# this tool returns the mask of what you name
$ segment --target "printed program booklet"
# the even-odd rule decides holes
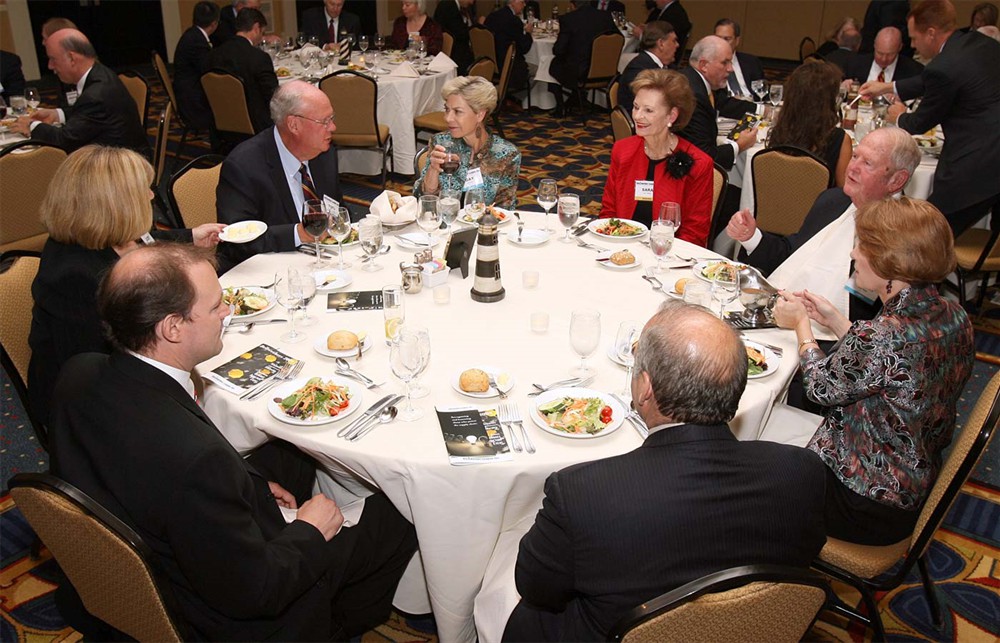
[[[349,292],[343,292],[329,293],[327,296],[327,312],[337,312],[361,310],[379,310],[383,309],[382,291],[351,291]]]
[[[436,409],[449,459],[452,465],[464,465],[511,460],[512,456],[495,409],[481,410],[470,407],[449,407]]]
[[[299,361],[266,344],[261,344],[205,374],[204,379],[211,381],[227,391],[238,395],[243,393],[255,385],[276,374],[286,363]]]

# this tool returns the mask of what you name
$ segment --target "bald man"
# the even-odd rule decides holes
[[[55,72],[61,82],[75,86],[77,96],[73,105],[63,109],[39,109],[31,115],[19,118],[12,129],[35,140],[54,144],[70,152],[89,144],[97,144],[129,148],[149,157],[149,143],[138,116],[136,104],[114,71],[97,61],[95,50],[84,34],[74,29],[61,29],[50,35],[45,43],[49,69]]]
[[[902,34],[896,27],[886,27],[878,32],[874,42],[874,53],[858,53],[848,58],[845,64],[844,77],[861,83],[869,81],[888,82],[919,76],[923,70],[923,65],[900,53],[903,47]]]

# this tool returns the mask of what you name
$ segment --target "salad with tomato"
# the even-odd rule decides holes
[[[602,399],[597,397],[577,398],[567,396],[550,401],[539,406],[538,411],[549,427],[566,433],[581,434],[597,434],[604,430],[612,421],[612,408],[606,404]]]

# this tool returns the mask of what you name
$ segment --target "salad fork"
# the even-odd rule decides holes
[[[294,368],[294,363],[288,362],[281,367],[275,375],[260,382],[240,396],[240,400],[249,399],[255,399],[253,396],[271,386],[276,379],[288,373]]]
[[[304,361],[300,360],[287,371],[283,374],[280,372],[275,376],[264,386],[250,395],[247,399],[252,401],[257,399],[280,382],[290,380],[297,376],[301,371],[304,366]]]
[[[508,424],[516,424],[521,430],[521,434],[524,441],[526,451],[530,454],[536,453],[536,449],[525,428],[522,420],[520,411],[516,403],[510,403],[506,405],[509,419]]]
[[[505,403],[497,405],[498,419],[503,427],[505,424],[507,429],[506,434],[509,438],[509,441],[513,450],[518,453],[522,452],[522,447],[517,437],[513,427],[510,412],[510,405]]]
[[[584,241],[581,239],[577,239],[577,242],[580,247],[592,250],[599,252],[606,252],[607,249]]]

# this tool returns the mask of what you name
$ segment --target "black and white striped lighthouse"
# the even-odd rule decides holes
[[[486,212],[480,220],[477,241],[476,261],[474,283],[471,293],[472,300],[487,303],[501,301],[506,296],[501,280],[497,226],[498,222],[491,208],[487,208]]]

